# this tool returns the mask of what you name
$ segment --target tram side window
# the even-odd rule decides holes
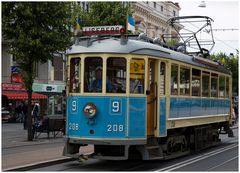
[[[80,81],[81,74],[80,76],[81,70],[81,65],[80,61],[81,62],[80,58],[71,58],[70,63],[70,88],[69,86],[70,91],[68,91],[72,93],[76,93],[80,92],[80,82],[81,80]]]
[[[210,78],[210,73],[208,72],[203,72],[202,75],[202,96],[205,97],[209,97],[209,85],[210,81],[209,76]]]
[[[178,65],[173,64],[171,67],[171,95],[178,95]]]
[[[107,61],[107,80],[106,87],[107,93],[126,93],[126,59],[124,58],[109,58]]]
[[[225,77],[223,76],[219,76],[219,97],[224,97],[225,95]]]
[[[200,96],[201,94],[201,87],[200,89],[201,85],[201,71],[196,69],[192,69],[192,96]]]
[[[102,58],[98,57],[88,57],[85,59],[84,80],[84,92],[98,92],[98,93],[102,92],[102,80],[103,76],[102,72],[103,68],[102,69],[103,63]]]
[[[229,77],[226,77],[226,98],[229,98]]]
[[[185,68],[181,67],[180,70],[180,95],[190,95],[190,69]]]
[[[143,94],[145,89],[144,84],[145,78],[144,80],[145,65],[145,61],[142,59],[131,59],[130,64],[130,93],[135,94]]]
[[[211,97],[218,97],[218,74],[216,74],[212,73],[211,76]]]
[[[166,70],[166,66],[165,62],[161,62],[160,71],[160,95],[165,95],[165,82]]]

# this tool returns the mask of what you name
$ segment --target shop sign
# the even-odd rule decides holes
[[[23,82],[21,74],[18,72],[20,72],[20,68],[17,66],[11,66],[11,82],[14,83],[22,83]]]
[[[49,92],[49,93],[51,92],[55,92],[62,93],[63,88],[64,90],[65,85],[61,84],[63,85],[59,85],[45,84],[40,84],[34,83],[33,86],[33,91],[36,92]]]
[[[16,83],[22,83],[23,82],[21,74],[15,73],[14,72],[11,76],[11,82]]]
[[[124,27],[120,25],[116,25],[118,26],[99,26],[87,27],[83,27],[82,30],[82,34],[86,36],[95,35],[109,35],[120,34],[120,30]]]
[[[2,90],[7,90],[22,91],[26,91],[26,90],[23,84],[21,83],[2,83]]]

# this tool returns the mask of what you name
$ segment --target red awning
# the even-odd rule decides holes
[[[28,97],[27,92],[2,92],[2,95],[4,95],[8,97],[8,99],[24,99],[24,100],[28,99]],[[49,98],[45,95],[36,93],[32,93],[32,99],[46,99]]]

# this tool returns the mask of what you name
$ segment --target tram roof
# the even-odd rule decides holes
[[[210,65],[199,63],[193,60],[193,57],[167,48],[165,48],[156,44],[151,43],[139,40],[129,39],[124,43],[122,43],[120,38],[119,38],[107,37],[109,38],[104,38],[92,40],[87,39],[83,41],[84,42],[78,44],[74,44],[67,52],[68,55],[75,54],[99,54],[103,53],[118,54],[127,54],[144,55],[164,58],[181,62],[209,69],[229,74],[231,74],[231,72],[221,65],[214,67]]]

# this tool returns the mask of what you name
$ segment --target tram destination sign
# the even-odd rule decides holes
[[[124,27],[120,25],[115,25],[117,26],[99,26],[87,27],[83,27],[82,30],[82,35],[88,36],[93,35],[113,35],[120,34],[120,30]]]

